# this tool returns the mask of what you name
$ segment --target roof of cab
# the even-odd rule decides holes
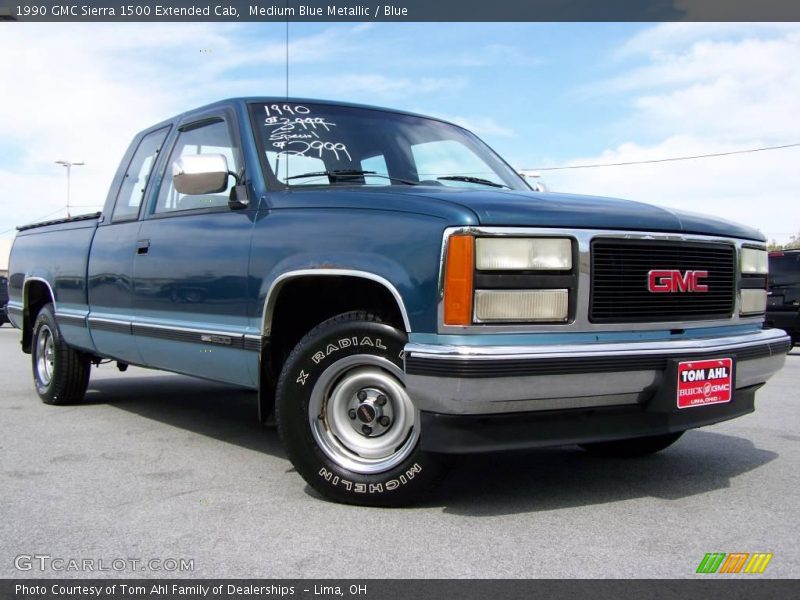
[[[243,106],[254,103],[274,103],[311,104],[339,106],[387,112],[435,120],[462,128],[462,126],[442,118],[401,110],[377,106],[340,101],[307,98],[271,96],[255,96],[251,97],[234,97],[220,100],[215,102],[190,109],[149,127],[144,131],[150,131],[180,121],[189,115],[221,107]]]

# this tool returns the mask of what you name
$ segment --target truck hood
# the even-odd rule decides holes
[[[404,195],[429,198],[459,205],[474,211],[481,225],[502,226],[521,226],[650,231],[663,231],[731,237],[765,241],[764,235],[755,229],[714,217],[663,208],[648,204],[619,199],[567,194],[498,190],[420,187],[395,191]]]

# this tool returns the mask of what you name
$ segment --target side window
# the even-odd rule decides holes
[[[182,156],[202,154],[221,154],[225,156],[230,171],[239,173],[241,162],[230,131],[226,122],[220,120],[203,126],[187,130],[180,133],[167,165],[165,175],[162,181],[155,212],[161,213],[206,208],[227,206],[231,188],[235,185],[234,178],[230,176],[227,189],[217,194],[185,195],[177,192],[172,181],[172,164]]]
[[[498,183],[504,183],[485,163],[466,146],[454,140],[439,140],[410,146],[420,180],[435,180],[439,177],[457,175],[479,177]],[[476,184],[455,181],[439,180],[444,185],[459,187],[471,187]]]
[[[139,144],[129,165],[117,196],[111,222],[137,219],[139,210],[151,171],[168,132],[168,127],[146,135]]]

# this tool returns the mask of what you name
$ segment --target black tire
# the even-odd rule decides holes
[[[31,351],[33,378],[37,393],[43,402],[54,405],[64,405],[77,404],[83,399],[89,382],[91,363],[86,355],[70,347],[64,342],[55,319],[53,305],[48,303],[39,312],[34,322]]]
[[[589,453],[599,456],[624,458],[631,457],[638,457],[650,455],[660,451],[668,447],[674,443],[682,436],[684,431],[660,435],[594,443],[582,444],[581,447]]]
[[[402,506],[418,502],[445,475],[449,461],[445,456],[423,452],[419,443],[419,414],[404,391],[401,380],[403,365],[402,356],[406,335],[369,312],[356,311],[336,316],[315,327],[293,349],[281,371],[276,392],[276,414],[279,432],[290,460],[307,483],[325,497],[342,503],[372,506]]]

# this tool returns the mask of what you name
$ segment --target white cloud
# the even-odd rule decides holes
[[[305,78],[299,77],[290,79],[290,91],[292,95],[316,97],[326,96],[330,98],[360,102],[365,102],[364,97],[387,98],[405,97],[411,94],[419,94],[445,92],[452,93],[463,89],[466,83],[464,77],[421,77],[417,78],[388,76],[383,74],[363,73],[343,73]]]
[[[800,97],[800,25],[745,28],[740,25],[681,24],[656,26],[645,31],[623,45],[619,55],[645,63],[594,88],[597,93],[617,94],[632,106],[632,114],[617,126],[627,141],[596,156],[576,158],[567,164],[622,162],[711,153],[800,142],[800,121],[797,116]],[[800,229],[800,215],[797,198],[800,187],[800,149],[785,150],[661,164],[545,172],[543,177],[552,189],[634,198],[672,207],[710,213],[756,226],[772,239],[785,240]]]
[[[788,150],[667,163],[561,171],[543,172],[543,179],[553,190],[629,198],[678,209],[710,214],[757,227],[770,238],[784,240],[800,229],[800,212],[797,208],[797,191],[800,187],[800,171],[794,166],[800,163],[800,148]],[[645,146],[627,142],[598,156],[579,158],[569,162],[576,164],[609,163],[657,159],[668,157],[723,152],[732,148],[708,140],[679,135],[659,143]]]
[[[798,29],[798,23],[739,23],[729,22],[725,23],[705,22],[676,22],[672,23],[664,23],[649,27],[633,35],[617,49],[615,56],[620,59],[641,54],[655,53],[684,48],[694,42],[715,39],[724,39],[768,36]]]
[[[433,113],[432,116],[436,116],[441,119],[457,124],[474,133],[480,136],[490,136],[508,138],[516,137],[516,132],[512,129],[502,125],[496,121],[493,117],[473,115],[472,116],[450,115],[442,113]]]
[[[209,24],[129,26],[32,24],[21,24],[14,27],[5,27],[0,42],[0,78],[5,84],[0,100],[0,114],[4,115],[4,129],[0,149],[2,156],[0,176],[0,231],[51,214],[65,204],[66,180],[63,168],[53,163],[58,159],[83,160],[87,165],[73,169],[72,202],[92,211],[102,204],[117,164],[130,140],[137,131],[185,108],[206,95],[202,82],[214,65],[200,51],[204,45],[222,47],[228,43],[225,34],[231,30]]]
[[[800,98],[800,25],[768,30],[772,34],[761,38],[752,37],[752,33],[737,40],[693,39],[684,46],[674,47],[674,40],[666,51],[661,43],[647,44],[648,50],[641,50],[647,63],[596,87],[596,91],[633,94],[634,121],[630,125],[653,133],[672,134],[678,125],[681,131],[734,141],[756,137],[778,139],[800,135],[800,121],[793,116]],[[661,26],[654,29],[661,32],[674,29]],[[711,31],[726,32],[719,25]],[[687,24],[677,30],[684,33]],[[739,31],[738,25],[729,30]],[[700,30],[708,29],[701,23]]]
[[[216,35],[207,42],[203,42],[210,60],[211,73],[222,74],[238,68],[244,68],[262,65],[272,65],[285,66],[287,55],[285,32],[282,24],[280,29],[271,29],[271,35],[262,37],[258,36],[247,40],[247,47],[245,51],[235,35]],[[357,35],[370,28],[357,26],[332,28],[310,35],[297,35],[290,28],[288,54],[290,66],[327,61],[334,61],[340,56],[358,51]]]
[[[393,49],[391,53],[381,57],[381,63],[406,68],[417,68],[421,67],[442,69],[449,68],[476,68],[513,65],[519,68],[526,67],[534,67],[544,64],[542,58],[510,44],[490,43],[482,45],[472,45],[468,51],[464,51],[454,48],[448,52],[398,53]]]

